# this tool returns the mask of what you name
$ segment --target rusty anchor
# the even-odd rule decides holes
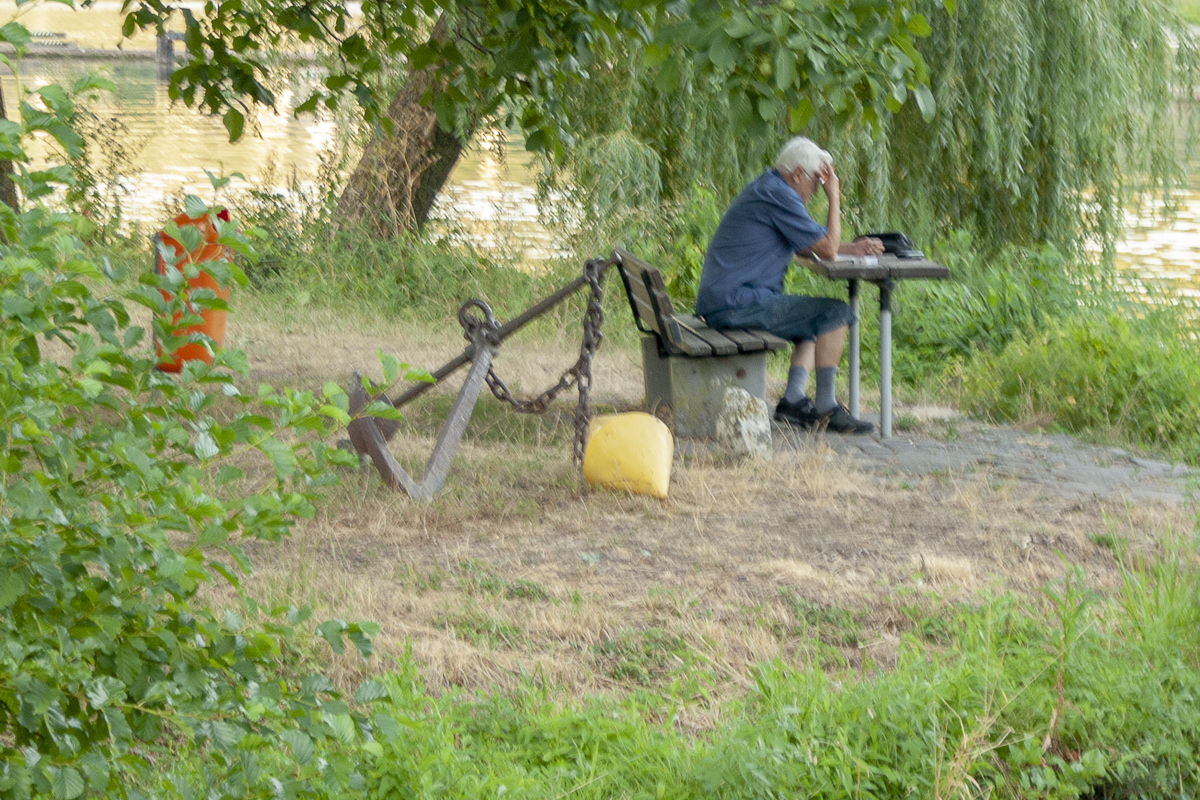
[[[574,423],[575,431],[574,456],[577,462],[582,460],[584,439],[590,416],[591,361],[603,337],[599,330],[603,320],[601,279],[615,259],[592,259],[585,264],[582,275],[501,326],[486,303],[473,298],[459,307],[458,318],[469,344],[462,353],[431,373],[432,381],[416,384],[392,399],[381,393],[369,397],[360,374],[355,371],[348,395],[351,420],[348,430],[352,447],[361,455],[368,456],[388,487],[403,490],[414,499],[429,499],[441,490],[484,383],[496,397],[510,404],[518,413],[543,413],[558,394],[574,385],[578,392]],[[500,343],[586,285],[590,289],[579,358],[564,373],[557,384],[529,401],[516,399],[491,368]],[[386,446],[399,428],[396,420],[361,415],[373,402],[382,401],[397,409],[414,400],[468,363],[471,368],[454,402],[419,482],[403,469]]]

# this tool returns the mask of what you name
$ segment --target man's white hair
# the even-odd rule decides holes
[[[775,161],[775,169],[785,176],[791,173],[798,167],[811,174],[817,174],[822,168],[832,164],[832,157],[830,153],[822,149],[807,137],[794,137],[785,144],[780,151]]]

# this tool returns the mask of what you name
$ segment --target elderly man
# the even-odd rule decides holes
[[[811,253],[828,260],[837,254],[876,255],[883,253],[883,244],[876,238],[860,238],[851,243],[840,242],[840,185],[830,154],[805,137],[795,137],[781,149],[773,167],[749,184],[728,208],[710,242],[702,270],[695,312],[713,328],[750,328],[767,330],[794,343],[786,390],[775,411],[776,420],[803,428],[823,427],[841,433],[869,433],[875,426],[855,418],[834,397],[834,383],[849,324],[855,320],[848,304],[838,299],[783,294],[783,279],[795,253]],[[810,218],[805,205],[822,186],[829,204],[826,223],[823,227]],[[805,392],[809,372],[815,372],[815,396],[810,399]]]

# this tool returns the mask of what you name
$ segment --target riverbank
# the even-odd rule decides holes
[[[252,547],[256,569],[242,588],[268,607],[310,606],[315,617],[378,622],[372,659],[332,654],[320,642],[305,651],[298,669],[318,668],[349,692],[371,686],[369,712],[379,745],[358,754],[369,794],[397,785],[430,785],[454,797],[519,796],[755,797],[787,790],[869,796],[952,796],[971,787],[1006,797],[1073,797],[1090,790],[1122,796],[1196,786],[1193,686],[1200,687],[1195,638],[1196,555],[1186,543],[1197,513],[1189,470],[1062,436],[974,421],[952,407],[909,394],[896,410],[902,429],[892,441],[776,430],[772,460],[731,460],[701,444],[679,442],[667,501],[583,489],[570,458],[570,399],[539,417],[518,417],[486,395],[477,406],[443,494],[425,504],[383,487],[372,469],[347,470],[285,541]],[[456,327],[279,307],[279,299],[246,298],[230,321],[229,338],[250,357],[250,379],[313,388],[375,364],[377,349],[420,367],[434,367],[462,349]],[[496,366],[507,382],[527,392],[544,388],[574,356],[575,332],[566,324],[505,343]],[[599,411],[637,408],[643,383],[634,342],[613,335],[597,353],[593,396]],[[454,379],[408,407],[391,450],[415,471],[430,451],[459,382]]]
[[[376,645],[382,664],[407,652],[429,687],[514,690],[531,674],[573,695],[663,685],[700,663],[715,669],[718,695],[741,693],[760,662],[778,657],[799,665],[835,660],[873,671],[895,665],[915,607],[927,613],[1010,591],[1029,598],[1077,567],[1094,590],[1110,594],[1122,584],[1115,552],[1149,554],[1189,525],[1194,512],[1189,471],[1122,451],[1078,443],[1064,436],[983,423],[923,398],[895,410],[904,427],[891,441],[775,431],[776,453],[770,461],[732,461],[699,445],[679,443],[669,499],[664,502],[583,489],[570,459],[570,397],[542,417],[519,417],[486,396],[476,409],[443,495],[424,505],[383,487],[372,469],[344,473],[312,521],[300,524],[285,543],[259,547],[247,591],[271,604],[313,605],[318,616],[373,619],[381,625]],[[419,368],[434,368],[462,350],[461,332],[446,326],[347,319],[326,311],[293,314],[269,306],[230,316],[230,342],[248,352],[252,381],[315,387],[377,364],[377,348]],[[548,386],[574,357],[570,331],[506,342],[496,367],[509,384],[529,393]],[[631,340],[602,346],[596,361],[593,399],[601,411],[638,408],[642,389],[640,358]],[[410,407],[391,447],[403,464],[417,470],[429,454],[458,384],[454,379]],[[349,685],[369,667],[345,658],[330,666]],[[777,376],[767,392],[773,396],[783,384]],[[829,647],[813,653],[813,635]]]

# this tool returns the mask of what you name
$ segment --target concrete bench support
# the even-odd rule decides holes
[[[641,341],[647,406],[651,410],[664,405],[672,408],[676,436],[698,438],[715,436],[717,419],[723,403],[725,388],[732,386],[743,388],[755,397],[765,399],[767,351],[703,358],[696,358],[660,354],[656,336],[643,334]]]

